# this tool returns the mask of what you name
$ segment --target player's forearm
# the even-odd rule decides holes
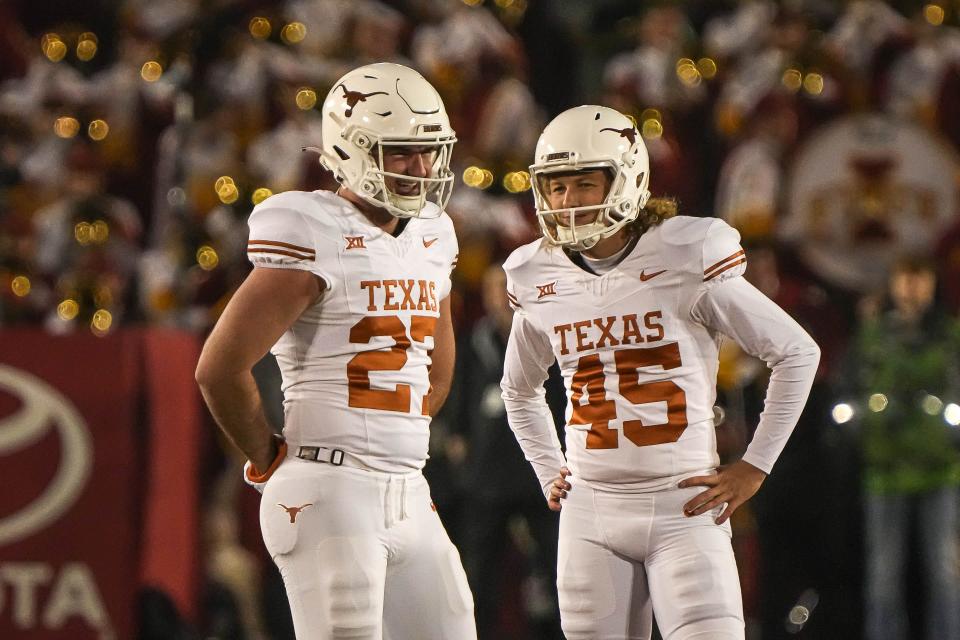
[[[757,429],[742,459],[768,474],[783,449],[802,413],[818,367],[820,352],[816,344],[806,334],[799,336],[789,352],[778,362],[773,364],[764,407]]]
[[[542,489],[546,495],[553,480],[559,472],[560,467],[565,464],[552,416],[544,396],[520,392],[508,385],[502,385],[504,402],[510,427],[527,460],[533,468]]]
[[[253,464],[260,471],[268,468],[276,455],[276,444],[273,437],[273,432],[267,421],[263,411],[260,396],[252,373],[246,372],[212,375],[198,374],[198,381],[202,394],[213,417],[224,433]]]
[[[501,381],[502,397],[506,410],[509,424],[526,458],[532,465],[545,496],[548,494],[551,483],[565,463],[553,419],[545,398],[544,383],[548,377],[547,370],[554,357],[549,343],[519,311],[514,317],[504,361],[504,374]]]
[[[434,353],[433,362],[430,373],[430,382],[431,388],[429,398],[429,412],[431,416],[435,416],[443,406],[450,392],[455,364],[455,346],[452,341],[440,354]]]

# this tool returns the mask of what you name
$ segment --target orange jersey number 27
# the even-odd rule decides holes
[[[347,364],[348,390],[348,403],[350,407],[402,412],[411,412],[411,390],[408,384],[397,384],[394,390],[371,388],[370,371],[399,371],[407,363],[407,351],[411,345],[411,340],[424,343],[426,336],[433,336],[437,318],[430,316],[411,316],[409,338],[403,321],[398,316],[367,316],[351,328],[349,339],[351,343],[367,344],[374,336],[389,336],[396,342],[387,350],[366,351],[356,354]],[[426,395],[423,400],[423,415],[428,414],[428,403]]]

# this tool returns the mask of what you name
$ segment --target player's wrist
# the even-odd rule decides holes
[[[250,481],[259,483],[266,482],[279,466],[286,456],[288,447],[285,441],[281,436],[274,434],[270,440],[270,453],[263,458],[270,461],[262,466],[261,466],[251,459],[251,463],[247,471],[247,477]]]

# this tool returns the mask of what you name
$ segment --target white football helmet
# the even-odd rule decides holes
[[[429,195],[442,211],[450,197],[454,176],[449,167],[452,149],[456,139],[439,93],[418,73],[406,66],[390,63],[376,63],[357,68],[338,80],[328,94],[322,107],[322,147],[319,151],[321,163],[334,174],[339,182],[375,206],[381,207],[398,217],[421,217]],[[386,172],[382,169],[384,148],[391,146],[433,146],[437,149],[429,177],[414,177]],[[386,176],[420,183],[419,194],[403,196],[389,190],[385,181]]]
[[[636,218],[649,199],[649,157],[642,138],[633,121],[614,109],[601,106],[586,105],[570,109],[560,114],[549,123],[540,137],[535,152],[535,163],[530,168],[538,220],[545,236],[550,242],[578,251],[589,249],[602,239],[612,235]],[[605,169],[613,181],[603,204],[551,210],[546,194],[546,179],[550,174],[567,173],[597,169]],[[590,223],[575,225],[577,214],[594,211],[596,215]]]

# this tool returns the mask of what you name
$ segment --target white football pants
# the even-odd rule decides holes
[[[744,625],[740,585],[732,547],[730,523],[714,524],[721,508],[689,518],[682,514],[683,504],[706,488],[673,489],[645,494],[618,494],[594,489],[570,476],[572,489],[563,503],[560,520],[558,559],[558,588],[562,625],[567,640],[649,640],[654,614],[664,640],[744,640]]]
[[[476,640],[472,598],[458,552],[449,539],[433,506],[426,480],[421,473],[391,474],[301,460],[290,456],[267,482],[261,501],[260,520],[265,543],[284,580],[297,637],[306,640]]]

